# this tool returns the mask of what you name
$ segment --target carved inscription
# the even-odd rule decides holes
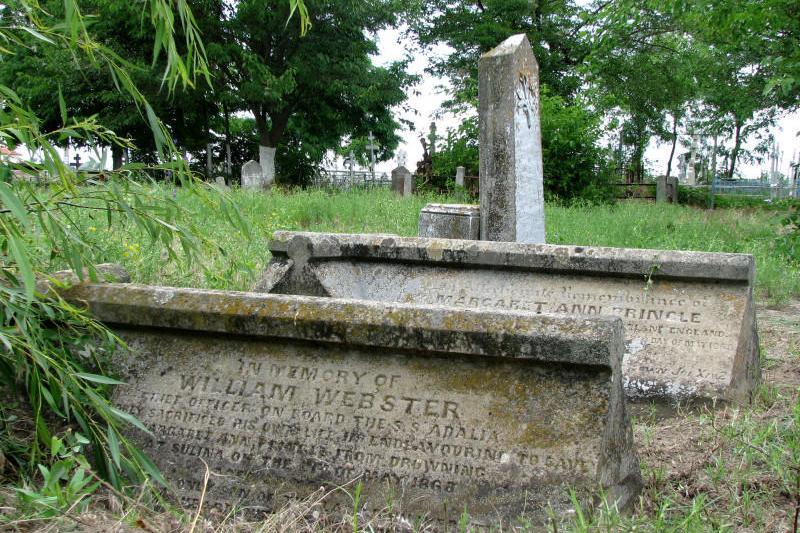
[[[588,277],[503,271],[449,269],[416,266],[413,272],[401,265],[358,264],[358,276],[343,275],[349,265],[330,263],[319,267],[319,276],[333,297],[345,297],[357,294],[362,298],[391,301],[413,302],[444,306],[527,311],[537,313],[586,316],[607,315],[620,317],[626,325],[626,353],[623,365],[628,396],[647,396],[654,388],[665,389],[674,397],[689,396],[701,389],[711,393],[730,384],[747,297],[747,288],[743,286],[656,280],[652,281],[605,277],[601,279]]]
[[[391,490],[407,499],[411,508],[424,497],[423,513],[455,501],[459,510],[466,504],[472,512],[541,494],[562,498],[566,492],[557,479],[591,480],[597,471],[608,397],[609,374],[597,369],[550,368],[528,361],[482,361],[456,356],[441,357],[348,350],[338,346],[193,337],[186,335],[125,332],[137,362],[126,368],[129,384],[118,388],[114,402],[143,421],[154,434],[137,436],[174,482],[185,506],[195,505],[200,494],[205,462],[215,474],[208,490],[210,504],[223,509],[242,504],[267,513],[281,505],[284,497],[304,497],[322,486],[337,486],[359,478],[365,485],[368,496]],[[491,486],[494,496],[477,497],[476,488]],[[374,502],[380,507],[386,501],[379,496]]]

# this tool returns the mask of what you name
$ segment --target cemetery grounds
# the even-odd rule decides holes
[[[756,256],[756,294],[763,380],[750,406],[702,407],[677,406],[668,413],[649,407],[636,408],[634,429],[646,485],[632,514],[622,515],[603,507],[593,513],[584,510],[552,524],[552,531],[793,531],[800,505],[800,257],[790,257],[784,245],[787,228],[782,225],[788,206],[735,208],[710,211],[682,206],[631,201],[608,205],[546,205],[547,243],[748,253]],[[332,193],[320,190],[263,193],[235,190],[230,193],[240,214],[250,225],[250,235],[233,230],[221,214],[197,203],[193,196],[162,186],[153,186],[152,196],[177,194],[177,200],[194,213],[207,239],[201,259],[191,263],[168,261],[161,251],[143,244],[148,241],[135,227],[107,227],[103,216],[92,218],[82,212],[76,222],[96,250],[95,262],[118,262],[125,266],[136,283],[248,291],[269,259],[267,244],[272,233],[278,229],[354,233],[385,233],[416,235],[419,210],[429,202],[464,202],[464,198],[428,194],[403,198],[382,190]],[[355,511],[346,516],[329,516],[320,508],[321,493],[287,508],[267,522],[252,523],[230,515],[199,517],[195,509],[154,512],[149,493],[130,499],[103,485],[92,497],[78,496],[67,514],[43,519],[22,504],[10,487],[0,488],[0,530],[237,531],[375,530],[381,526],[380,517],[365,518]],[[26,427],[25,409],[19,409],[18,426],[6,429],[0,438],[15,439]],[[41,263],[52,271],[66,266],[48,263],[49,250],[41,249]],[[403,530],[425,530],[425,523],[404,525]],[[359,497],[353,492],[353,509],[359,509]],[[505,524],[497,524],[498,532],[511,530]]]

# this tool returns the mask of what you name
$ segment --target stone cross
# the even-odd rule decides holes
[[[518,34],[507,39],[497,47],[482,56],[479,69],[480,189],[481,238],[485,240],[530,243],[545,243],[542,148],[541,143],[539,85],[539,68],[526,35]]]
[[[398,166],[405,166],[407,161],[407,153],[403,150],[398,150],[396,158]]]
[[[76,153],[74,159],[74,165],[76,170],[79,170],[80,166],[82,160],[79,153]]]
[[[263,170],[259,162],[253,160],[249,160],[242,166],[241,175],[241,184],[242,188],[261,188],[263,180]]]
[[[366,147],[370,152],[370,160],[371,162],[370,171],[374,172],[376,162],[375,155],[375,150],[377,150],[381,147],[376,143],[375,144],[375,139],[372,132],[370,130],[368,138],[370,142]]]

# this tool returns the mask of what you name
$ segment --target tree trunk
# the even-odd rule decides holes
[[[225,172],[229,181],[232,176],[231,145],[230,140],[230,132],[229,113],[226,105],[223,104],[223,109],[225,125],[225,148],[226,152],[225,167]]]
[[[672,143],[671,150],[667,164],[666,177],[670,177],[672,164],[673,159],[676,147],[677,139],[678,116],[674,114],[672,133]]]
[[[270,117],[270,126],[267,127],[266,120],[257,118],[256,123],[259,133],[260,138],[259,151],[259,163],[262,169],[263,183],[263,187],[269,187],[274,182],[275,176],[275,160],[276,148],[286,128],[290,114],[289,110],[284,110]]]
[[[716,180],[717,164],[717,136],[715,133],[713,140],[713,144],[711,164],[712,183]]]
[[[209,180],[213,180],[213,152],[212,143],[208,142],[207,145],[207,159],[206,163],[207,167],[207,176]]]
[[[736,162],[738,158],[738,154],[740,150],[741,144],[741,134],[742,122],[736,117],[735,123],[734,146],[732,150],[729,163],[729,167],[727,173],[727,179],[733,179]]]
[[[112,155],[112,169],[116,170],[122,167],[123,163],[123,148],[116,145],[112,145],[111,149]]]

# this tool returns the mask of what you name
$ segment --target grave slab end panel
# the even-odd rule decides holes
[[[182,504],[190,508],[198,504],[206,462],[213,473],[206,495],[207,507],[226,511],[242,505],[256,514],[273,512],[293,499],[362,480],[366,509],[378,511],[390,496],[405,517],[424,516],[442,528],[456,523],[465,506],[476,526],[495,523],[499,515],[507,523],[515,521],[523,511],[530,520],[545,520],[548,506],[560,514],[572,509],[567,490],[576,487],[580,501],[589,506],[602,486],[624,506],[634,498],[636,476],[626,468],[638,461],[625,435],[629,433],[619,381],[608,368],[446,354],[421,357],[416,351],[376,350],[323,343],[121,328],[117,329],[133,351],[116,359],[127,385],[116,388],[115,405],[135,415],[154,432],[152,437],[136,432],[135,437],[176,488]],[[324,503],[330,509],[347,509],[353,502],[335,491]]]

